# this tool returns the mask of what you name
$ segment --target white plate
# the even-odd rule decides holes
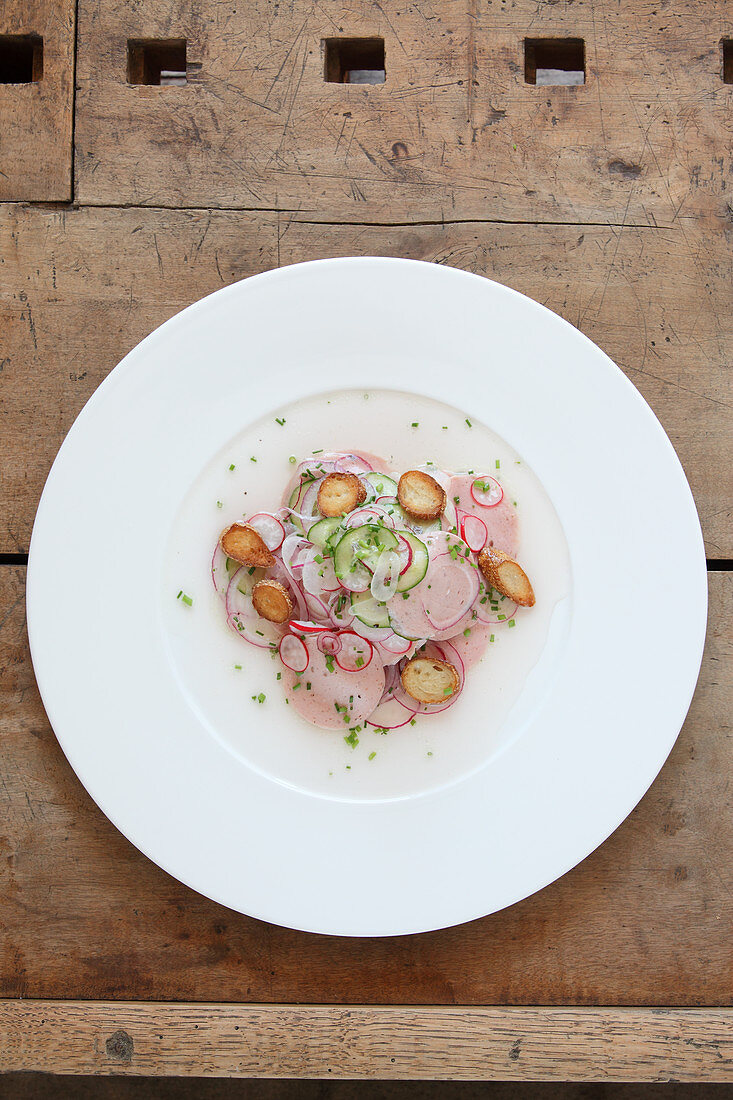
[[[657,775],[684,721],[699,670],[706,622],[706,569],[698,518],[681,465],[655,416],[618,368],[576,329],[532,300],[480,277],[439,266],[391,259],[344,259],[305,264],[253,277],[198,302],[153,333],[126,357],[90,399],[63,444],[44,490],[33,531],[28,578],[28,624],[35,671],[50,721],[74,770],[103,811],[134,844],[173,876],[220,903],[266,920],[306,930],[345,935],[394,935],[449,926],[501,909],[540,889],[578,863],[618,827]],[[526,460],[548,490],[568,540],[573,602],[546,686],[480,766],[390,798],[332,796],[272,774],[218,735],[214,703],[187,690],[170,624],[170,535],[199,477],[248,425],[282,405],[321,392],[365,387],[413,392],[458,408],[488,425]],[[282,707],[267,710],[245,701],[240,709],[243,731],[257,729],[275,745],[286,723]],[[482,726],[481,692],[475,691],[462,720]],[[207,613],[203,596],[185,630]]]

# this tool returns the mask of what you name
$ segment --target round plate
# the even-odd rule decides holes
[[[47,713],[71,765],[100,808],[139,849],[176,878],[223,905],[281,925],[339,935],[396,935],[449,926],[501,909],[540,889],[582,860],[626,818],[659,771],[684,721],[699,670],[706,622],[706,571],[699,521],[682,468],[656,417],[621,371],[575,328],[532,300],[481,277],[430,264],[390,259],[340,259],[304,264],[252,277],[201,300],[165,324],[130,353],[96,391],[71,429],[49,475],[33,529],[28,576],[28,624],[34,666]],[[404,798],[358,800],[318,796],[251,766],[214,732],[204,704],[194,704],[172,657],[161,596],[171,529],[200,473],[243,428],[282,404],[332,390],[365,386],[418,393],[475,415],[520,453],[548,490],[568,542],[572,580],[572,613],[551,681],[515,737],[477,769],[449,784]],[[257,704],[242,708],[241,723],[264,722]],[[277,739],[277,713],[262,734]]]

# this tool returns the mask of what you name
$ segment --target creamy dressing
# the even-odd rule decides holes
[[[182,502],[169,544],[162,609],[163,627],[182,688],[211,733],[248,764],[279,781],[329,798],[401,798],[449,783],[487,763],[517,735],[543,697],[561,652],[570,609],[570,579],[567,548],[556,514],[541,484],[509,446],[468,414],[434,401],[401,393],[353,391],[316,397],[273,411],[270,417],[245,429],[214,457]],[[534,583],[536,607],[515,612],[515,627],[454,623],[447,633],[470,671],[462,695],[445,713],[423,717],[385,735],[366,728],[353,748],[339,731],[350,728],[334,710],[333,733],[307,725],[297,712],[309,707],[302,687],[293,692],[295,677],[265,650],[256,650],[229,632],[207,571],[212,547],[225,524],[277,506],[296,466],[288,458],[338,450],[385,456],[382,472],[400,472],[410,468],[470,472],[444,482],[450,503],[457,495],[460,508],[486,521],[491,542],[517,557]],[[377,703],[385,676],[375,651],[370,675],[359,673],[360,717]],[[486,510],[471,500],[470,486],[478,475],[500,478],[505,494],[502,503]],[[324,662],[312,659],[300,682],[324,675]],[[193,608],[182,608],[174,596],[182,588],[194,598]],[[399,598],[405,619],[412,600]]]

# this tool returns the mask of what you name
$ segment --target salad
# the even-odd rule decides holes
[[[430,464],[398,474],[373,455],[333,452],[319,454],[297,465],[279,508],[228,525],[218,539],[211,565],[213,584],[223,603],[227,624],[244,642],[271,651],[282,663],[281,679],[287,703],[316,727],[341,730],[352,745],[366,723],[386,732],[453,706],[463,690],[467,672],[499,631],[514,628],[522,609],[535,605],[531,582],[518,562],[519,528],[516,505],[507,499],[498,476],[442,471]]]

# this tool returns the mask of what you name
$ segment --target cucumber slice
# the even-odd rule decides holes
[[[334,563],[336,574],[340,579],[346,578],[349,573],[364,565],[373,572],[380,555],[384,549],[394,550],[398,545],[397,536],[390,530],[376,523],[363,525],[346,531],[335,547],[334,556]]]
[[[390,477],[386,475],[378,473],[370,473],[363,476],[362,480],[366,482],[375,497],[384,496],[397,496],[398,484]]]
[[[241,567],[241,563],[232,558],[226,557],[226,571],[229,576],[233,575],[234,572]]]
[[[412,560],[408,569],[400,576],[397,588],[397,592],[404,592],[416,586],[425,576],[429,562],[429,554],[426,546],[416,535],[409,531],[399,531],[398,534],[408,542],[412,551]]]
[[[407,529],[416,534],[419,539],[424,539],[427,535],[442,530],[442,523],[440,518],[435,520],[427,521],[420,521],[413,518],[403,511],[399,504],[391,505],[387,508],[397,525]]]
[[[329,541],[341,526],[341,521],[340,517],[328,518],[319,520],[309,527],[307,536],[310,541],[321,550],[330,549]]]
[[[355,617],[365,625],[378,628],[389,627],[390,623],[390,617],[385,603],[379,602],[368,592],[351,593],[351,609]]]

